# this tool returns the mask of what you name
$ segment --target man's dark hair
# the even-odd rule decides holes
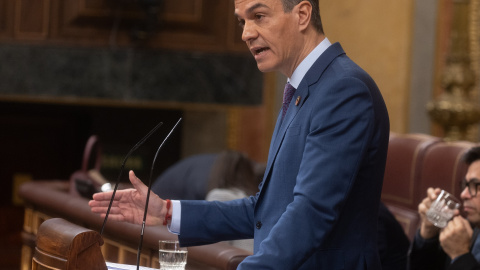
[[[476,146],[478,147],[473,147],[468,150],[463,156],[462,159],[468,166],[472,164],[474,162],[478,160],[480,160],[480,146]]]
[[[284,12],[289,13],[287,12],[291,12],[294,7],[298,4],[303,1],[308,1],[312,6],[312,16],[311,20],[313,25],[318,32],[324,34],[319,8],[319,0],[281,0],[283,5]]]

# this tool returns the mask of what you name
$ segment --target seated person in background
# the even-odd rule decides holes
[[[211,168],[210,177],[208,183],[208,192],[210,193],[215,189],[229,190],[237,194],[237,198],[239,192],[243,193],[241,197],[253,196],[259,191],[258,187],[262,180],[266,165],[255,162],[240,152],[236,151],[224,151],[219,154],[217,159]]]
[[[204,199],[207,193],[208,181],[211,168],[217,157],[217,154],[199,154],[184,159],[174,164],[165,170],[154,182],[151,189],[156,194],[163,198],[164,197],[171,198],[177,200],[181,199],[196,200],[200,200]]]
[[[204,200],[211,189],[218,188],[230,188],[234,187],[240,189],[248,195],[254,195],[258,190],[258,185],[262,179],[264,169],[263,165],[257,163],[250,159],[245,155],[237,151],[226,150],[220,153],[200,154],[188,157],[176,163],[163,172],[154,182],[152,186],[152,191],[161,197],[166,197],[177,200]]]
[[[410,242],[402,227],[395,217],[381,201],[379,209],[378,230],[378,241],[377,243],[382,266],[382,270],[405,270],[407,265],[407,255],[410,244]]]
[[[428,188],[427,193],[427,197],[419,204],[418,209],[421,219],[421,224],[409,252],[409,260],[408,264],[410,270],[420,269],[424,270],[435,269],[447,269],[451,270],[460,269],[465,270],[480,269],[480,240],[478,240],[480,221],[480,194],[478,194],[478,187],[480,184],[480,147],[473,147],[462,157],[463,161],[468,165],[468,170],[462,184],[463,190],[460,196],[462,200],[466,219],[460,215],[455,216],[447,225],[443,230],[436,227],[426,219],[426,212],[430,207],[431,203],[436,199],[441,190],[438,188]]]

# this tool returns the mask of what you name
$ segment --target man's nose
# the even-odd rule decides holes
[[[471,198],[471,196],[469,192],[468,187],[465,187],[460,194],[461,199],[467,199]]]
[[[256,38],[257,32],[255,28],[253,23],[249,22],[245,22],[243,29],[242,35],[242,39],[245,43],[246,42],[255,38]]]

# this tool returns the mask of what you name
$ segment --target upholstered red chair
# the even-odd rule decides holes
[[[477,145],[475,143],[463,141],[458,141],[454,142],[443,142],[439,144],[436,144],[426,150],[422,163],[418,192],[416,195],[416,204],[420,203],[426,196],[426,191],[428,187],[437,187],[442,188],[460,198],[461,189],[460,186],[460,182],[464,177],[467,170],[467,167],[461,160],[462,155],[470,148]]]
[[[418,211],[391,204],[386,203],[385,205],[395,218],[402,227],[406,235],[410,241],[413,241],[416,232],[419,225],[420,219]]]
[[[387,204],[401,206],[416,211],[417,207],[417,203],[415,197],[420,169],[424,155],[427,149],[440,142],[440,138],[424,134],[403,134],[391,133],[390,138],[382,194],[382,201]]]

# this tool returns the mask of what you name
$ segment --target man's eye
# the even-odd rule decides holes
[[[255,17],[257,20],[262,19],[264,16],[261,14],[256,14]]]
[[[245,22],[244,20],[240,20],[238,23],[238,25],[242,28],[244,28]]]

